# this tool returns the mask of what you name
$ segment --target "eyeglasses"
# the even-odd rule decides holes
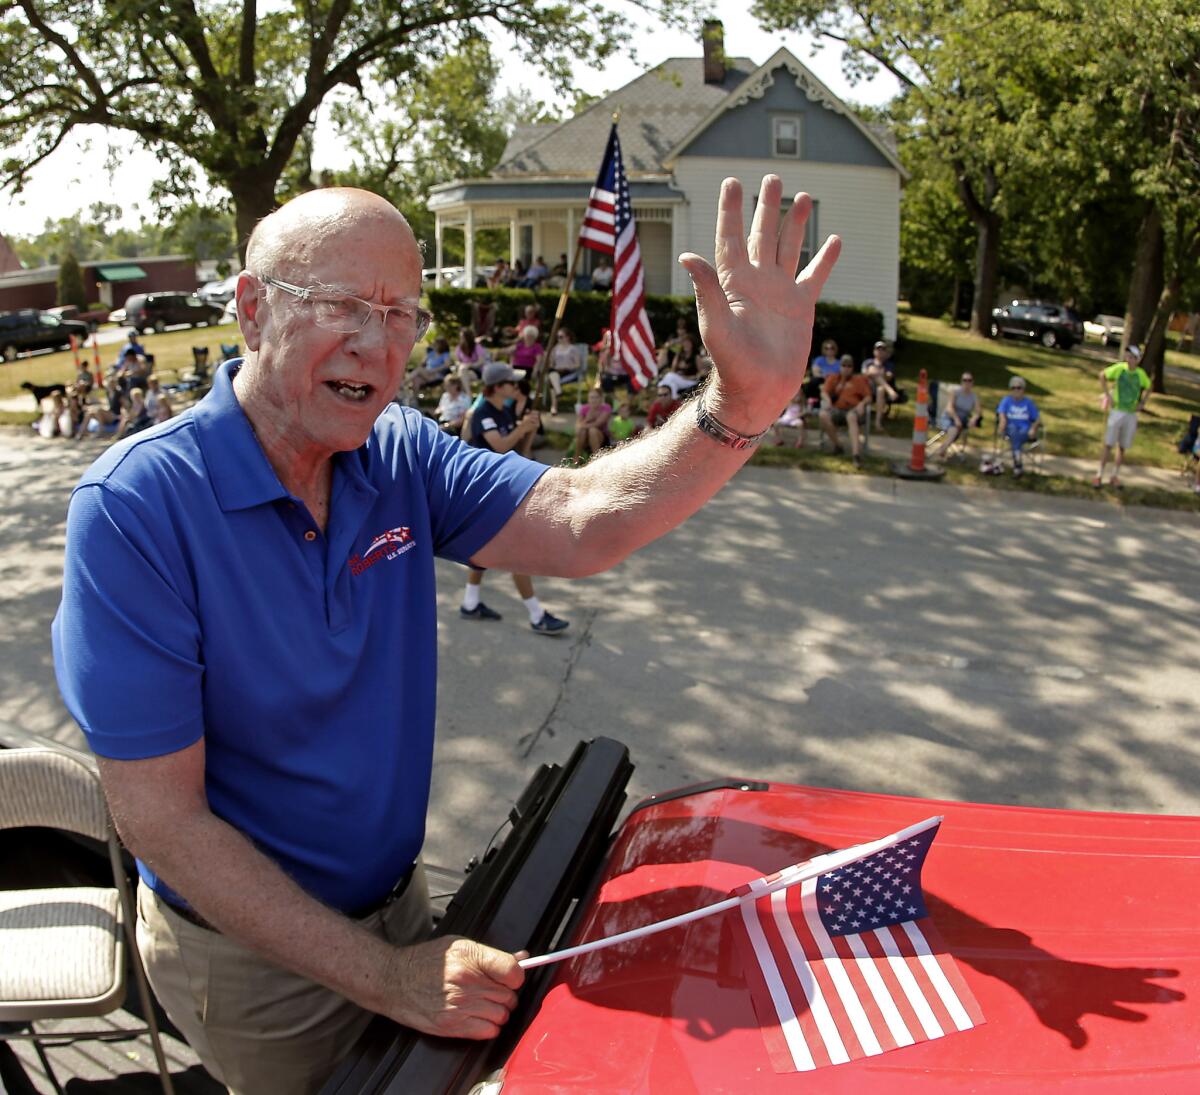
[[[973,382],[973,377],[965,375],[961,377],[961,383],[969,383]]]
[[[346,334],[363,330],[374,312],[382,312],[384,328],[388,328],[389,319],[394,315],[402,332],[406,333],[412,327],[415,331],[415,339],[419,340],[428,330],[432,318],[431,313],[419,307],[415,301],[408,300],[396,305],[381,305],[346,294],[329,292],[312,287],[300,287],[261,274],[258,279],[264,284],[278,288],[311,306],[315,324],[324,329]]]

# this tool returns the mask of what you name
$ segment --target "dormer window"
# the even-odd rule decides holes
[[[799,115],[773,115],[772,120],[772,155],[777,158],[799,159],[801,154],[800,150],[801,136],[801,119]]]

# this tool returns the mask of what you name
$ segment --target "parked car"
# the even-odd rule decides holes
[[[169,325],[187,324],[193,326],[210,325],[220,322],[223,311],[223,305],[207,303],[194,294],[179,292],[160,292],[132,295],[125,303],[125,323],[136,328],[144,334],[151,330],[161,332]]]
[[[1106,346],[1119,345],[1124,335],[1124,316],[1100,314],[1093,319],[1083,323],[1084,334],[1098,339]]]
[[[225,303],[221,323],[237,323],[237,303],[236,298],[232,298]]]
[[[207,283],[197,290],[197,295],[201,300],[211,303],[225,305],[235,294],[239,274],[233,274],[228,277]]]
[[[111,311],[108,317],[109,322],[119,326],[125,324],[127,317],[125,308],[122,307]]]
[[[1015,301],[993,309],[990,333],[992,338],[1015,337],[1039,341],[1044,347],[1068,349],[1083,339],[1084,327],[1078,315],[1066,306],[1039,301]]]
[[[89,337],[90,332],[87,324],[79,321],[61,319],[56,315],[34,309],[24,309],[0,315],[0,354],[6,362],[14,360],[19,352],[46,349],[64,349],[70,347],[70,339],[73,334],[81,342]]]
[[[84,311],[73,305],[65,305],[47,309],[48,314],[56,315],[62,320],[73,320],[84,323],[88,326],[89,330],[93,332],[102,324],[110,320],[110,310],[104,307]]]

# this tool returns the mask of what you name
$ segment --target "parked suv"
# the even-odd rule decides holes
[[[1082,341],[1084,332],[1082,322],[1077,314],[1066,306],[1038,301],[1013,301],[1009,304],[993,309],[990,334],[994,339],[1006,336],[1036,340],[1048,348],[1060,347],[1066,349]]]
[[[34,309],[25,309],[0,315],[0,354],[6,362],[14,360],[19,352],[43,349],[64,349],[70,346],[70,338],[73,334],[81,343],[89,337],[89,329],[86,323],[61,319],[57,316]]]
[[[195,326],[220,323],[223,307],[203,301],[194,294],[179,292],[159,292],[146,294],[137,294],[128,298],[125,304],[125,323],[145,333],[151,330],[161,332],[169,325],[186,324]]]

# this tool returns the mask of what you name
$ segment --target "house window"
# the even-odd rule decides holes
[[[799,115],[772,116],[772,155],[777,158],[799,159],[801,154],[801,119]]]

